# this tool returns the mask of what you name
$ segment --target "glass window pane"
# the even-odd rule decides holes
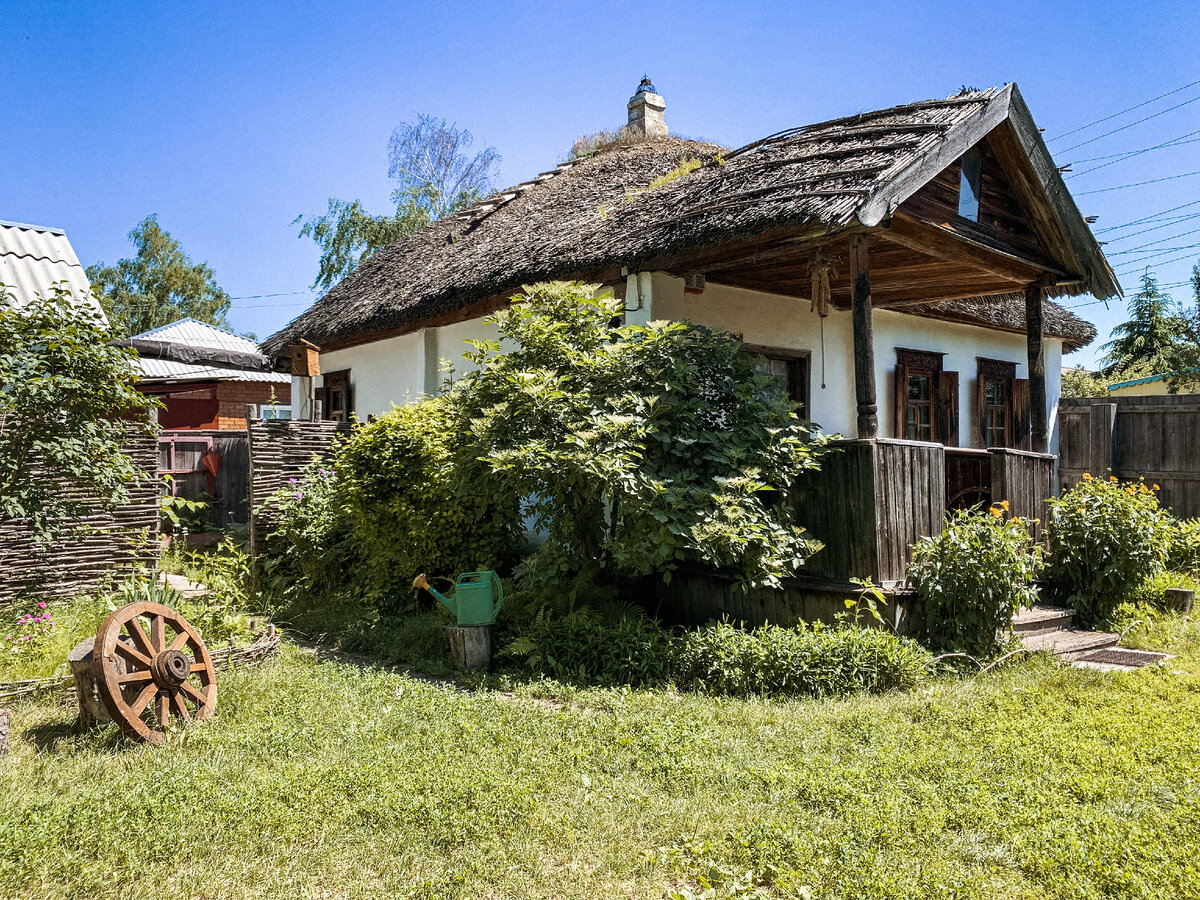
[[[183,471],[193,471],[200,468],[200,458],[208,448],[207,442],[181,441],[175,444],[175,469]]]
[[[923,375],[910,375],[908,378],[908,397],[910,401],[915,401],[928,402],[930,398],[930,380],[929,376]]]

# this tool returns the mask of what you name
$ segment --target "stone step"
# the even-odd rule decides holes
[[[1070,629],[1074,619],[1074,610],[1040,603],[1030,608],[1022,609],[1013,620],[1013,630],[1021,636],[1028,636]]]
[[[1072,629],[1065,629],[1024,636],[1022,640],[1027,649],[1037,652],[1043,651],[1071,659],[1077,655],[1117,645],[1120,635],[1113,633],[1103,633]]]

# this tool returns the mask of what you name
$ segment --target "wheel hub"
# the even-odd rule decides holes
[[[154,680],[160,687],[171,689],[177,688],[185,682],[190,672],[191,662],[185,654],[177,650],[166,650],[157,654],[152,661],[151,669]]]

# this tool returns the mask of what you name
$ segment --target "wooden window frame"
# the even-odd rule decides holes
[[[1031,428],[1029,380],[1016,378],[1016,362],[977,357],[976,405],[976,442],[981,449],[1007,449],[1030,450],[1032,445]],[[1003,444],[989,444],[988,414],[990,408],[987,402],[987,386],[989,382],[1002,382],[1004,386],[1004,421],[1005,439]]]
[[[351,369],[344,369],[323,374],[323,380],[321,397],[322,403],[321,418],[332,421],[349,421],[353,412],[352,397]],[[336,391],[341,391],[343,403],[340,418],[334,415],[333,395]]]
[[[946,446],[959,446],[958,394],[958,372],[944,370],[944,352],[919,350],[898,347],[894,381],[894,435],[899,439],[942,444]],[[926,375],[930,380],[930,441],[907,436],[906,425],[910,403],[908,397],[908,377]]]
[[[774,361],[782,361],[788,364],[788,379],[787,392],[790,398],[801,407],[802,418],[811,421],[811,351],[747,344],[745,349],[755,356]]]

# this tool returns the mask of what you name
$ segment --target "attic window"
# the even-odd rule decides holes
[[[961,160],[961,172],[959,206],[958,214],[962,217],[978,223],[981,191],[982,157],[978,147],[973,147],[964,154]]]

